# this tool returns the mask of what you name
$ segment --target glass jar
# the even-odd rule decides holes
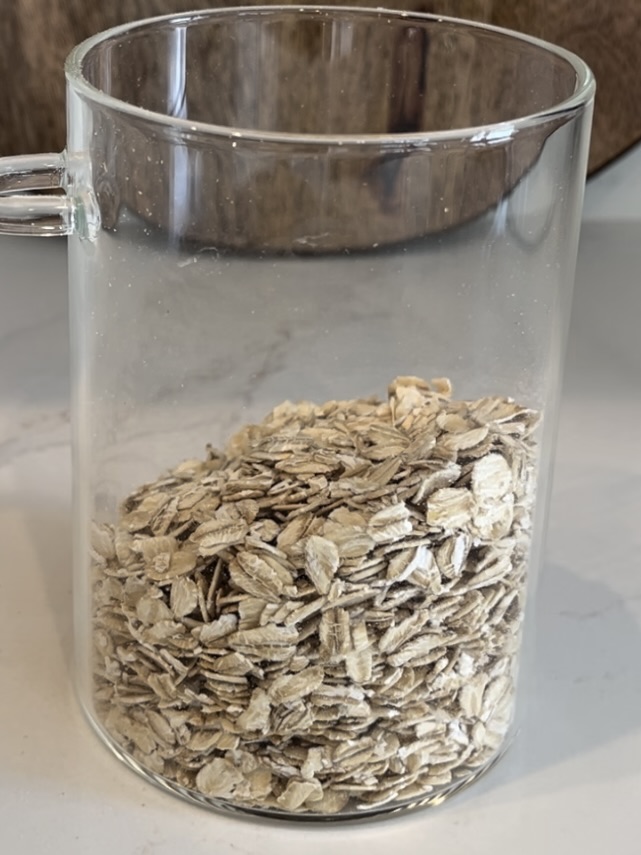
[[[145,21],[100,34],[76,48],[67,62],[69,124],[67,153],[2,161],[1,231],[69,235],[73,363],[76,650],[79,694],[91,724],[117,756],[148,779],[201,804],[273,816],[342,819],[438,803],[489,769],[510,742],[526,589],[537,571],[577,244],[594,85],[589,69],[573,55],[531,38],[461,21],[377,9],[270,7],[196,13]],[[56,187],[67,195],[10,196],[15,190]]]

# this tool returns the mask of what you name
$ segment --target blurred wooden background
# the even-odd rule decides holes
[[[154,15],[220,6],[239,5],[237,0],[122,0],[114,4],[92,0],[0,0],[0,155],[60,150],[64,147],[65,123],[63,62],[70,49],[87,36],[120,23]],[[387,0],[386,6],[426,12],[433,12],[484,21],[529,33],[561,45],[579,54],[590,64],[597,78],[598,89],[590,164],[591,172],[607,163],[641,138],[641,0],[618,0],[613,5],[597,0],[418,0]],[[381,6],[381,0],[357,0],[344,5]],[[245,5],[257,5],[257,0],[244,0]]]

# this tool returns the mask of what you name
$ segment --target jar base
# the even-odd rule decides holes
[[[233,815],[240,818],[271,820],[286,822],[325,824],[329,822],[364,822],[437,806],[468,787],[491,770],[506,753],[513,740],[510,736],[489,760],[466,776],[434,790],[421,797],[409,799],[404,802],[394,802],[377,806],[369,806],[362,811],[349,810],[331,814],[297,813],[249,807],[205,796],[156,773],[138,762],[121,747],[83,705],[83,711],[91,728],[117,759],[146,780],[164,791],[198,806],[221,813]]]

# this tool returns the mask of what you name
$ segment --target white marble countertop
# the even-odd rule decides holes
[[[614,848],[622,855],[641,852],[641,263],[641,146],[590,182],[587,192],[545,567],[538,596],[538,645],[525,697],[526,731],[501,764],[474,787],[437,809],[373,824],[310,827],[255,823],[209,813],[155,789],[115,761],[88,729],[72,695],[70,675],[71,629],[67,331],[64,242],[6,238],[0,239],[0,852],[9,855],[105,855],[116,852],[126,855],[238,855],[320,853],[386,855],[389,851],[521,855],[599,855]]]

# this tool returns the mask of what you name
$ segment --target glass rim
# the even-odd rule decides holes
[[[513,30],[485,23],[449,16],[377,7],[318,5],[274,5],[266,5],[225,7],[151,17],[119,25],[97,33],[75,46],[66,59],[64,68],[67,81],[76,93],[105,108],[140,119],[144,123],[186,136],[203,135],[258,142],[307,145],[366,146],[428,146],[432,144],[455,142],[485,145],[504,143],[517,133],[580,111],[588,105],[594,96],[596,85],[594,75],[585,61],[571,51],[541,39]],[[547,108],[509,120],[466,127],[430,131],[348,134],[301,133],[269,131],[221,125],[174,116],[134,105],[110,95],[89,82],[83,74],[83,64],[92,50],[110,40],[139,30],[174,25],[179,26],[202,20],[226,17],[276,14],[321,16],[331,12],[377,18],[392,17],[398,20],[443,23],[475,31],[494,33],[504,38],[534,46],[566,61],[575,71],[577,78],[576,88],[572,94]]]

